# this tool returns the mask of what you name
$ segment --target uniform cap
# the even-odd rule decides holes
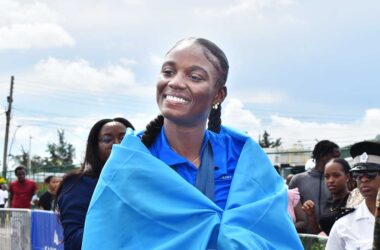
[[[356,171],[380,171],[380,143],[369,141],[365,141],[356,143],[351,147],[350,152],[351,156],[353,159],[353,166],[351,170],[350,169],[351,172]]]

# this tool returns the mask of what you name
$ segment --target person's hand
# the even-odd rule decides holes
[[[307,216],[314,216],[315,212],[315,205],[313,201],[309,200],[308,200],[306,201],[305,201],[302,207],[303,211],[305,212]]]

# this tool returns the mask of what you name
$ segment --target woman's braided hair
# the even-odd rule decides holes
[[[229,64],[226,56],[222,50],[218,46],[212,42],[206,39],[202,38],[186,38],[176,43],[172,49],[170,49],[168,53],[180,44],[185,41],[192,41],[196,44],[201,45],[204,49],[204,53],[207,58],[213,65],[219,73],[217,84],[220,86],[224,86],[227,80],[228,73],[229,69]],[[148,147],[153,143],[158,133],[160,132],[164,122],[164,118],[162,115],[158,115],[157,117],[148,124],[141,138],[142,142]],[[219,133],[221,128],[221,105],[219,104],[216,110],[212,108],[209,116],[208,123],[208,129],[214,132]]]
[[[141,138],[141,140],[148,148],[153,143],[155,138],[160,131],[162,127],[164,122],[164,118],[162,115],[158,115],[155,119],[150,122],[146,127],[146,129],[143,134]]]

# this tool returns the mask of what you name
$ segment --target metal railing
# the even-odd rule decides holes
[[[31,249],[31,237],[30,239],[31,231],[31,210],[25,209],[0,209],[0,250],[18,250]]]
[[[52,249],[56,250],[63,249],[62,237],[62,229],[55,214],[51,211],[20,209],[6,209],[0,208],[0,250],[20,250],[43,249]]]
[[[328,238],[327,236],[323,236],[310,234],[299,234],[301,241],[305,250],[324,250],[326,246]]]

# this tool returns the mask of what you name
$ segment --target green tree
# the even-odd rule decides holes
[[[72,144],[68,143],[65,139],[65,137],[64,130],[57,130],[58,134],[58,143],[48,143],[47,146],[47,150],[45,150],[49,153],[49,157],[47,158],[46,165],[63,167],[72,166],[73,162],[73,158],[75,155],[75,149]]]
[[[263,148],[272,148],[280,146],[282,143],[281,138],[277,138],[277,139],[273,141],[270,137],[270,135],[265,129],[262,137],[262,139],[260,134],[259,136],[259,145]]]
[[[21,154],[17,155],[10,155],[11,158],[20,165],[27,166],[28,166],[29,154],[24,148],[25,147],[21,146]],[[45,164],[46,160],[41,157],[37,155],[33,155],[31,161],[31,166],[32,170],[42,166]]]

